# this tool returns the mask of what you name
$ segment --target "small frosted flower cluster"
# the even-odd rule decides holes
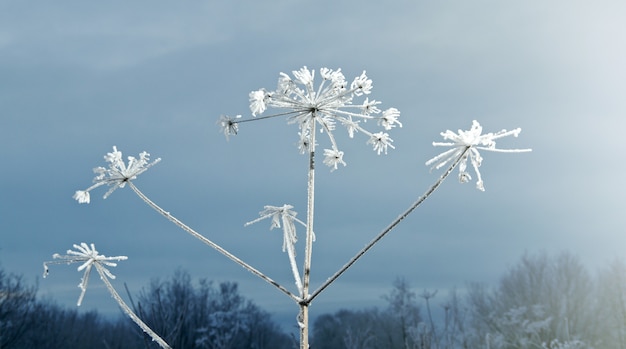
[[[434,157],[426,162],[426,166],[432,166],[431,169],[439,169],[447,164],[452,162],[462,155],[459,165],[459,179],[462,184],[470,181],[471,177],[467,170],[468,157],[477,177],[476,185],[479,190],[484,191],[484,184],[479,169],[483,159],[478,150],[482,150],[498,152],[530,152],[531,149],[497,149],[495,140],[510,135],[517,137],[521,131],[521,127],[510,131],[504,130],[494,133],[490,133],[482,134],[482,127],[475,119],[469,131],[458,130],[458,134],[448,130],[441,133],[441,137],[452,142],[433,142],[433,146],[447,146],[454,147]]]
[[[262,89],[249,93],[250,107],[253,117],[263,114],[270,107],[287,110],[286,112],[263,117],[266,118],[287,115],[288,123],[296,123],[300,128],[298,146],[301,153],[312,152],[316,145],[313,141],[312,132],[318,124],[321,132],[327,133],[332,147],[324,150],[324,163],[334,170],[340,165],[347,165],[343,159],[344,152],[339,149],[333,133],[338,123],[344,126],[352,139],[357,131],[368,136],[367,144],[371,144],[376,154],[387,153],[388,148],[394,148],[393,141],[387,132],[396,126],[403,127],[399,120],[400,112],[395,107],[382,111],[378,107],[381,102],[366,97],[359,105],[354,103],[355,98],[370,94],[373,86],[371,81],[364,72],[349,84],[340,69],[336,70],[325,68],[319,70],[321,81],[317,89],[314,84],[315,70],[309,70],[306,66],[293,72],[293,78],[284,73],[280,73],[277,90],[271,91]],[[255,120],[256,119],[238,120],[241,116],[236,117],[222,116],[218,122],[226,137],[237,134],[239,123]],[[374,118],[384,130],[379,132],[370,132],[361,125]]]
[[[114,267],[118,265],[114,261],[126,260],[128,256],[121,256],[109,257],[99,254],[93,243],[89,245],[82,243],[80,245],[74,244],[73,246],[76,250],[68,250],[66,255],[54,254],[53,257],[53,261],[44,262],[44,277],[48,276],[48,264],[59,264],[82,263],[77,270],[81,271],[85,270],[79,286],[81,290],[77,305],[80,306],[84,297],[87,287],[91,270],[93,266],[95,266],[101,278],[107,277],[111,279],[115,279],[115,277],[105,266]]]
[[[283,252],[287,252],[289,257],[290,263],[296,286],[301,294],[303,290],[302,281],[299,273],[297,263],[295,259],[296,254],[295,249],[295,244],[297,241],[296,228],[295,224],[296,222],[306,227],[305,223],[297,218],[296,219],[297,212],[293,211],[293,206],[286,204],[282,206],[277,206],[265,205],[263,211],[259,212],[260,217],[243,225],[247,226],[268,218],[271,218],[271,223],[270,230],[277,228],[281,228],[281,223],[282,221],[283,235]],[[312,239],[315,240],[315,235],[313,234]]]
[[[293,206],[286,204],[282,206],[277,206],[265,205],[263,211],[259,212],[260,217],[252,221],[245,223],[244,227],[268,218],[271,218],[271,223],[270,230],[277,228],[281,228],[281,221],[284,233],[283,251],[285,251],[293,246],[297,241],[295,222],[297,222],[306,227],[306,224],[297,218],[296,219],[297,212],[293,211]]]
[[[112,187],[104,194],[104,200],[114,191],[118,188],[123,188],[127,182],[136,179],[136,177],[161,160],[159,158],[149,163],[149,153],[145,152],[140,153],[138,159],[131,156],[128,157],[128,164],[125,164],[122,158],[122,153],[118,151],[116,146],[113,146],[113,152],[108,153],[103,157],[109,164],[108,168],[102,167],[97,167],[92,170],[97,174],[93,181],[95,184],[84,190],[76,191],[72,197],[80,203],[90,203],[90,191],[105,184]]]

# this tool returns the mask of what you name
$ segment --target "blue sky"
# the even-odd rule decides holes
[[[78,1],[27,3],[20,1],[0,1],[0,157],[2,164],[0,207],[0,264],[34,282],[41,277],[42,262],[80,242],[93,242],[102,254],[130,256],[114,270],[118,287],[125,282],[136,292],[154,277],[168,277],[180,266],[194,277],[239,282],[242,293],[287,322],[296,317],[297,307],[285,296],[167,222],[125,188],[102,201],[103,190],[94,192],[91,205],[78,205],[70,196],[91,183],[93,167],[104,165],[103,156],[114,144],[128,156],[145,150],[164,160],[134,182],[145,194],[192,227],[286,285],[293,286],[281,234],[264,224],[243,228],[266,205],[291,204],[305,218],[307,159],[296,150],[297,128],[278,118],[244,125],[228,143],[215,124],[220,115],[248,114],[248,92],[264,87],[273,89],[279,73],[301,68],[341,68],[349,81],[365,69],[375,85],[371,97],[399,110],[404,127],[391,132],[396,148],[383,157],[372,152],[365,138],[339,136],[348,166],[332,173],[321,166],[317,173],[316,233],[313,260],[313,288],[329,276],[430,186],[439,173],[430,173],[424,162],[441,151],[430,146],[444,130],[468,129],[475,118],[489,131],[522,127],[521,137],[498,141],[501,148],[534,148],[531,154],[483,153],[484,193],[451,177],[429,200],[312,304],[312,316],[340,308],[380,305],[396,276],[404,276],[416,290],[462,288],[466,281],[493,282],[525,252],[574,252],[592,271],[625,254],[623,164],[626,105],[626,4],[620,1],[389,1],[380,4],[355,1],[178,2],[150,1],[92,3]],[[72,307],[78,297],[80,274],[72,267],[56,266],[48,279],[38,281],[41,295]],[[117,308],[96,279],[92,281],[82,308],[116,313]]]

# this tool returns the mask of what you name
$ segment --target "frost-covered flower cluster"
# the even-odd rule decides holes
[[[399,121],[400,111],[393,107],[383,111],[378,107],[381,102],[367,98],[359,103],[355,103],[355,98],[370,94],[373,86],[372,81],[364,72],[349,84],[340,69],[336,70],[325,68],[319,70],[321,81],[315,88],[315,70],[310,70],[305,66],[301,69],[292,72],[293,78],[284,73],[280,73],[277,90],[271,91],[264,89],[253,91],[249,94],[250,107],[253,117],[263,114],[269,107],[286,110],[287,112],[261,117],[265,118],[286,115],[289,123],[296,123],[300,128],[298,146],[301,153],[312,151],[316,145],[313,138],[316,125],[320,125],[320,131],[327,134],[331,144],[330,148],[324,150],[325,158],[323,162],[334,170],[340,165],[346,165],[333,133],[337,124],[344,125],[351,139],[357,131],[368,136],[368,142],[378,154],[387,153],[388,148],[394,148],[393,141],[387,132],[396,126],[403,127]],[[256,119],[238,120],[240,116],[234,117],[222,116],[218,122],[226,137],[237,134],[239,123],[255,120]],[[377,120],[377,124],[384,129],[379,132],[370,132],[362,126],[369,120]]]
[[[447,146],[452,148],[432,158],[426,162],[426,166],[432,166],[431,169],[439,169],[447,164],[452,162],[460,156],[463,156],[459,164],[459,179],[461,183],[465,183],[471,180],[471,176],[467,171],[467,160],[469,159],[476,174],[477,178],[476,186],[479,190],[484,191],[484,184],[479,169],[483,160],[479,150],[499,152],[528,152],[532,149],[497,149],[495,140],[510,135],[517,137],[521,131],[521,127],[510,131],[504,130],[494,133],[490,133],[482,134],[482,127],[475,119],[469,131],[458,130],[458,134],[448,130],[441,133],[441,137],[452,142],[433,142],[433,146]]]
[[[297,222],[306,228],[306,223],[296,218],[297,212],[293,211],[293,206],[286,204],[282,206],[277,206],[265,205],[263,211],[259,212],[260,217],[252,221],[245,223],[244,227],[268,218],[271,218],[271,223],[270,230],[277,228],[281,228],[281,223],[282,221],[283,235],[283,252],[287,251],[289,258],[296,285],[301,293],[302,291],[302,281],[298,271],[297,264],[295,258],[295,244],[297,241],[296,228],[295,223]],[[315,239],[315,235],[313,233],[313,240]]]
[[[112,187],[104,194],[104,200],[114,191],[118,188],[123,188],[127,182],[135,179],[136,177],[161,160],[160,157],[149,163],[149,153],[145,152],[140,153],[138,159],[131,156],[128,157],[128,164],[125,164],[122,158],[122,153],[118,151],[116,146],[113,146],[113,152],[107,153],[103,158],[109,163],[108,168],[102,167],[97,167],[92,170],[97,174],[93,180],[94,184],[85,190],[78,190],[72,197],[80,203],[90,203],[90,191],[105,184]]]
[[[287,250],[297,242],[296,229],[294,222],[297,222],[306,227],[306,224],[297,218],[296,219],[297,212],[293,211],[293,206],[286,204],[282,206],[277,206],[265,205],[263,211],[259,212],[260,217],[252,221],[245,223],[244,227],[268,218],[271,218],[271,223],[270,230],[281,227],[281,221],[284,232],[283,251]]]
[[[68,250],[66,255],[54,254],[53,257],[53,261],[44,262],[44,277],[48,276],[48,264],[59,264],[82,263],[77,270],[81,271],[85,270],[79,286],[81,291],[77,304],[80,306],[86,292],[90,274],[92,267],[95,266],[101,278],[107,277],[111,279],[115,279],[115,277],[105,266],[114,267],[118,264],[112,261],[117,261],[126,260],[128,256],[121,256],[109,257],[99,254],[93,243],[89,245],[85,243],[81,243],[80,245],[74,244],[73,246],[76,250]]]

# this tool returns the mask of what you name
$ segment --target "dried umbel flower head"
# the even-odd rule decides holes
[[[139,158],[128,156],[128,164],[124,163],[121,152],[117,150],[117,146],[113,146],[113,152],[108,153],[103,157],[109,164],[107,168],[103,167],[97,167],[92,170],[97,174],[93,180],[94,184],[85,190],[76,191],[73,197],[80,203],[90,203],[90,191],[105,184],[112,187],[104,194],[104,200],[114,191],[118,188],[123,188],[128,182],[137,178],[137,176],[144,172],[149,168],[159,162],[162,159],[158,158],[150,163],[149,158],[150,154],[145,151],[139,154]]]
[[[394,148],[389,134],[385,132],[370,132],[362,126],[367,120],[377,120],[379,124],[386,132],[397,126],[402,127],[402,124],[398,121],[400,113],[395,107],[382,111],[377,107],[381,102],[367,98],[359,103],[355,103],[355,98],[370,94],[373,87],[372,80],[367,77],[365,71],[349,84],[340,69],[335,70],[324,68],[319,70],[321,81],[316,88],[315,83],[315,70],[309,70],[306,66],[298,70],[292,72],[293,78],[287,74],[280,73],[277,89],[272,91],[264,89],[253,91],[249,94],[250,108],[254,118],[241,120],[223,115],[218,122],[226,137],[237,134],[239,123],[286,115],[289,124],[297,124],[300,128],[298,146],[301,152],[313,151],[316,145],[313,136],[317,125],[322,133],[327,133],[331,147],[325,150],[325,163],[335,171],[338,164],[346,164],[343,160],[343,152],[339,150],[334,134],[337,124],[344,125],[351,139],[359,131],[368,137],[368,142],[378,154],[387,153],[388,148]],[[282,109],[286,112],[255,118],[264,113],[268,108]]]
[[[446,146],[452,148],[432,158],[426,162],[426,166],[432,166],[431,169],[439,169],[449,163],[452,162],[460,156],[463,156],[459,164],[459,180],[463,183],[470,181],[471,177],[467,170],[467,160],[469,158],[477,177],[476,188],[484,192],[484,185],[479,168],[483,160],[479,150],[514,153],[527,152],[533,151],[530,149],[500,149],[496,148],[496,139],[512,135],[516,138],[521,131],[521,127],[508,131],[504,129],[498,132],[482,134],[482,127],[475,119],[470,130],[464,131],[459,129],[457,134],[449,130],[441,133],[442,137],[451,142],[433,142],[433,146]]]
[[[59,264],[82,263],[77,270],[84,271],[83,276],[79,285],[81,292],[77,303],[80,307],[86,291],[92,266],[95,266],[101,278],[107,277],[115,280],[115,276],[105,267],[114,267],[118,265],[114,261],[126,260],[128,256],[121,256],[109,257],[99,254],[93,243],[89,245],[84,242],[79,245],[74,243],[73,247],[77,250],[67,250],[66,255],[54,254],[53,261],[44,262],[44,278],[48,275],[49,268],[48,267],[49,264]]]

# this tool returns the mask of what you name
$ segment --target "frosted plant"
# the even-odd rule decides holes
[[[73,197],[80,203],[90,203],[90,191],[105,184],[111,187],[105,194],[104,199],[118,188],[128,186],[148,205],[162,216],[183,230],[281,291],[297,303],[300,309],[298,320],[300,331],[300,347],[308,349],[309,325],[309,306],[313,300],[431,195],[455,169],[459,165],[459,178],[463,183],[471,180],[467,167],[468,157],[477,176],[477,188],[484,190],[483,181],[479,170],[482,160],[479,150],[506,152],[525,152],[531,149],[518,149],[504,150],[495,148],[495,140],[508,135],[518,136],[520,129],[482,134],[482,128],[475,120],[469,131],[447,132],[440,133],[447,142],[434,142],[433,146],[447,146],[452,148],[425,162],[434,169],[446,168],[437,180],[411,205],[315,290],[310,293],[310,283],[312,244],[314,240],[315,152],[318,145],[316,140],[317,130],[326,135],[330,144],[323,151],[323,163],[333,171],[347,164],[335,138],[336,125],[342,125],[351,139],[357,133],[362,133],[367,138],[366,142],[379,155],[395,148],[391,136],[386,132],[403,125],[399,122],[400,113],[395,107],[381,111],[379,101],[368,98],[374,85],[364,72],[348,83],[340,69],[334,70],[323,68],[319,70],[319,84],[315,86],[315,72],[306,66],[289,74],[280,73],[276,90],[259,89],[248,94],[252,118],[221,116],[217,122],[226,138],[239,134],[239,124],[257,120],[285,116],[289,124],[298,124],[297,149],[303,154],[308,154],[307,207],[306,220],[302,221],[296,218],[296,213],[291,205],[275,206],[266,206],[258,218],[245,224],[249,225],[265,219],[271,219],[270,229],[283,227],[283,251],[287,251],[298,292],[294,293],[193,229],[156,204],[134,185],[136,177],[161,160],[150,161],[148,152],[141,153],[138,158],[128,157],[128,165],[122,159],[122,153],[114,146],[113,151],[105,156],[108,166],[95,168],[94,184],[85,190],[76,191]],[[156,340],[155,336],[130,310],[115,291],[108,279],[114,277],[104,266],[114,266],[113,260],[123,257],[107,257],[99,255],[93,245],[74,245],[78,251],[69,251],[66,256],[54,255],[62,261],[45,262],[45,267],[51,263],[83,262],[79,270],[86,270],[81,285],[82,293],[78,303],[82,301],[91,267],[95,266],[113,296],[135,322]],[[295,222],[306,227],[306,236],[302,274],[297,269],[295,246],[297,239]],[[369,120],[383,130],[369,131],[363,126]],[[278,113],[262,116],[269,108],[278,109]],[[169,347],[163,342],[162,347]]]
[[[384,132],[371,132],[362,127],[362,122],[375,119],[384,130],[390,130],[396,126],[403,127],[398,120],[400,113],[395,107],[382,111],[377,107],[381,102],[366,98],[359,104],[354,102],[354,98],[370,94],[373,86],[365,71],[349,84],[340,69],[336,70],[323,68],[319,71],[321,79],[319,86],[315,87],[315,70],[310,70],[306,66],[293,72],[293,78],[284,73],[280,73],[277,90],[271,91],[260,89],[249,93],[250,109],[254,117],[263,114],[268,107],[287,110],[285,112],[262,117],[268,118],[286,115],[289,124],[297,124],[300,129],[298,147],[302,153],[315,148],[314,136],[316,125],[320,125],[320,131],[327,133],[331,146],[324,150],[326,155],[324,163],[335,170],[338,164],[346,165],[342,158],[344,153],[340,151],[333,133],[337,124],[344,125],[350,138],[354,137],[355,132],[360,132],[368,136],[368,141],[377,153],[387,152],[388,147],[395,148],[390,144],[394,141]],[[226,137],[237,134],[239,123],[262,119],[258,118],[239,120],[239,116],[233,118],[223,115],[218,122]]]
[[[481,174],[479,170],[483,159],[478,150],[482,150],[498,152],[509,152],[513,153],[530,152],[531,149],[497,149],[495,140],[510,135],[517,137],[521,131],[521,127],[510,131],[504,130],[494,133],[482,134],[482,126],[474,119],[471,129],[467,131],[459,130],[457,134],[449,130],[441,133],[442,137],[446,140],[450,140],[452,142],[433,142],[433,146],[447,146],[454,147],[432,158],[426,162],[426,166],[432,166],[431,169],[439,169],[452,161],[462,155],[459,167],[459,179],[461,183],[465,183],[471,180],[471,176],[467,171],[467,160],[469,158],[477,177],[476,188],[482,191],[485,190]]]
[[[128,306],[114,288],[108,279],[115,279],[115,276],[106,268],[118,266],[114,261],[126,260],[128,256],[121,256],[109,257],[99,254],[93,243],[89,245],[83,242],[79,245],[74,243],[73,247],[77,250],[67,250],[66,255],[61,255],[56,252],[53,256],[53,261],[44,262],[44,279],[49,273],[49,264],[61,264],[82,263],[76,270],[85,272],[79,284],[81,291],[77,304],[79,306],[81,305],[86,291],[91,270],[94,266],[101,279],[104,283],[108,290],[126,314],[155,341],[163,348],[170,348],[170,346],[144,323]]]
[[[381,112],[378,106],[382,103],[365,97],[361,102],[355,102],[355,98],[370,94],[373,87],[372,80],[367,77],[365,71],[348,83],[340,69],[335,70],[324,68],[319,69],[320,81],[319,85],[315,87],[315,70],[310,70],[305,66],[298,70],[292,71],[293,78],[283,72],[279,74],[278,85],[275,90],[269,91],[263,88],[249,93],[249,99],[252,118],[241,120],[223,115],[218,122],[226,138],[239,132],[238,124],[250,121],[281,116],[286,116],[289,124],[297,124],[299,129],[297,146],[301,154],[309,153],[307,196],[306,238],[302,285],[297,284],[299,279],[294,259],[290,256],[290,260],[301,298],[299,322],[303,347],[308,347],[308,306],[311,300],[309,293],[310,270],[312,249],[314,218],[315,175],[314,158],[317,145],[315,128],[319,127],[321,133],[326,133],[331,146],[324,149],[324,164],[330,167],[332,171],[337,170],[340,164],[345,166],[344,152],[339,149],[334,133],[337,123],[346,127],[348,137],[353,138],[355,133],[360,132],[368,137],[367,144],[371,145],[378,155],[393,147],[393,141],[387,132],[393,128],[403,126],[399,121],[400,111],[394,107]],[[385,131],[370,132],[361,125],[369,120],[376,120],[378,125]],[[269,107],[285,111],[260,117]],[[288,253],[296,253],[288,248]]]
[[[270,230],[281,227],[281,223],[282,221],[283,233],[283,244],[282,248],[283,252],[287,251],[296,285],[300,293],[303,292],[302,280],[300,276],[295,258],[295,244],[297,241],[296,228],[294,222],[298,222],[305,227],[307,225],[296,217],[297,213],[291,209],[294,207],[286,204],[280,207],[268,205],[264,206],[264,210],[259,213],[260,217],[252,221],[245,223],[244,227],[268,218],[271,218],[271,223]]]
[[[149,158],[150,154],[145,151],[139,154],[139,159],[131,156],[128,157],[128,165],[125,164],[122,158],[122,153],[118,151],[116,146],[113,146],[113,152],[107,154],[103,157],[109,164],[108,168],[102,167],[97,167],[92,170],[98,175],[93,179],[94,184],[85,190],[80,190],[76,191],[73,197],[80,203],[90,203],[90,191],[105,184],[112,187],[104,194],[104,200],[114,191],[118,188],[123,188],[125,185],[152,166],[162,160],[159,158],[149,163]]]
[[[366,97],[359,103],[355,103],[355,98],[370,94],[374,85],[364,71],[349,84],[340,69],[335,70],[324,68],[319,69],[320,81],[319,85],[315,87],[315,70],[310,70],[305,66],[298,70],[292,71],[293,78],[284,73],[280,73],[276,90],[270,91],[263,88],[249,93],[250,108],[253,118],[241,120],[237,117],[222,116],[219,121],[222,131],[227,138],[238,133],[238,124],[261,119],[286,116],[289,124],[297,124],[299,128],[297,145],[301,154],[309,153],[309,171],[307,217],[307,240],[305,248],[304,293],[301,297],[306,298],[307,291],[313,226],[314,198],[314,154],[317,146],[316,137],[316,126],[320,126],[320,132],[326,133],[330,142],[330,147],[325,149],[323,163],[331,168],[331,171],[337,170],[339,165],[345,165],[344,152],[340,150],[335,138],[334,133],[337,122],[345,127],[349,137],[353,138],[355,133],[360,132],[369,137],[367,141],[379,155],[383,152],[387,154],[388,148],[394,148],[391,137],[385,132],[370,132],[361,125],[369,120],[378,120],[378,125],[387,131],[397,126],[403,127],[399,121],[400,111],[394,107],[381,112],[379,108],[380,102]],[[286,111],[260,117],[269,107]]]

